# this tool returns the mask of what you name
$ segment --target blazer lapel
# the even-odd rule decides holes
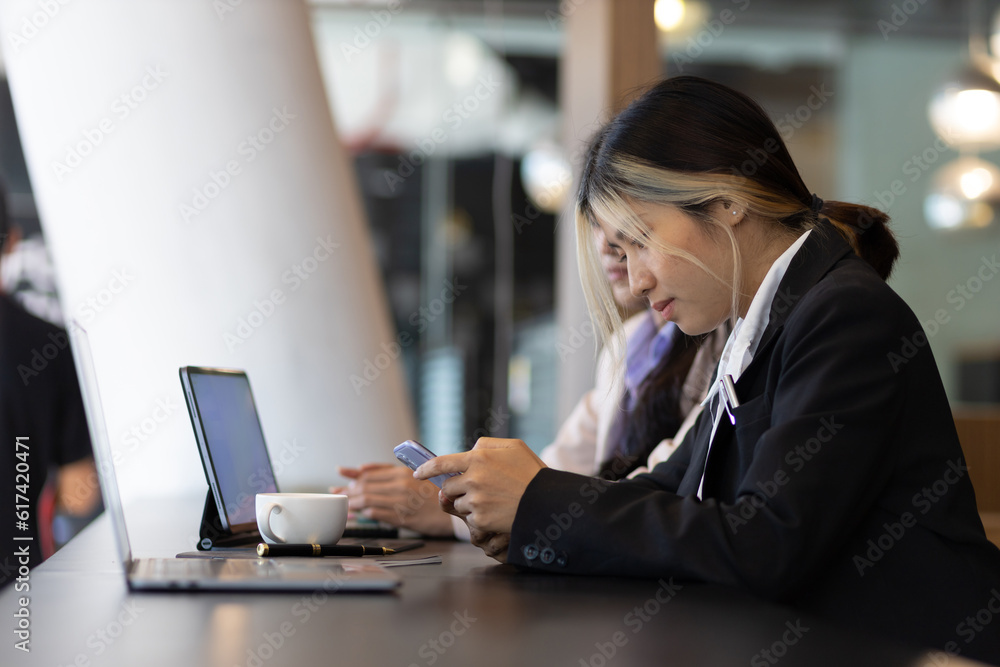
[[[682,480],[677,489],[677,494],[681,496],[696,496],[704,470],[708,454],[714,419],[712,409],[715,398],[705,408],[696,424],[696,431],[689,436],[693,438],[693,449],[688,467]]]
[[[769,351],[786,321],[804,294],[844,256],[853,252],[849,244],[828,220],[822,219],[793,259],[781,281],[770,308],[768,323],[762,334],[753,358],[736,383],[737,395],[741,395],[741,381],[756,374],[757,367],[769,358]],[[715,402],[722,399],[719,392],[709,405],[714,409],[705,416],[695,436],[695,445],[688,471],[678,489],[678,496],[696,495],[701,485],[704,497],[712,497],[714,489],[710,466],[713,460],[722,455],[732,440],[734,428],[727,415],[723,413],[713,438],[714,410],[721,407]],[[753,397],[743,394],[740,400],[745,401]],[[703,473],[706,477],[703,486],[701,482]]]
[[[807,291],[813,287],[840,259],[853,252],[849,244],[825,217],[806,240],[799,252],[795,255],[780,283],[770,308],[768,322],[762,334],[753,358],[742,375],[747,375],[749,371],[768,357],[768,349],[776,338],[790,314]]]

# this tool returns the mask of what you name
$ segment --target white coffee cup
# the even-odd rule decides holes
[[[346,525],[348,512],[348,499],[346,495],[311,493],[262,493],[256,495],[255,506],[258,529],[266,542],[270,544],[314,544],[333,545],[342,537]]]

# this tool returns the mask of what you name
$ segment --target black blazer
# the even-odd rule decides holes
[[[510,563],[550,571],[679,579],[737,585],[764,597],[852,626],[919,645],[1000,663],[1000,551],[986,540],[940,375],[915,314],[825,220],[807,239],[782,279],[755,357],[736,383],[735,428],[723,416],[705,465],[713,420],[706,410],[672,457],[637,479],[614,483],[544,468],[532,481],[518,506],[507,557]],[[985,608],[994,620],[986,628],[974,619]],[[695,497],[704,468],[704,501]]]

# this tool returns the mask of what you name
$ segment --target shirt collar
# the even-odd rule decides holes
[[[716,376],[703,403],[706,404],[718,390],[718,379],[725,374],[730,374],[735,382],[750,363],[760,342],[761,336],[768,324],[770,315],[770,306],[777,292],[780,283],[793,259],[811,232],[810,229],[803,234],[784,252],[772,264],[752,300],[745,317],[738,319],[728,339],[718,366]]]

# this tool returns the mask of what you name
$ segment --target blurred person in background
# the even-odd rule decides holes
[[[56,511],[78,517],[91,516],[98,506],[100,494],[77,377],[66,331],[27,312],[0,287],[0,496],[6,503],[6,516],[0,517],[0,587],[17,579],[21,566],[34,567],[53,552],[52,521]],[[9,224],[5,194],[0,187],[0,262],[13,251],[20,237],[20,231]]]

